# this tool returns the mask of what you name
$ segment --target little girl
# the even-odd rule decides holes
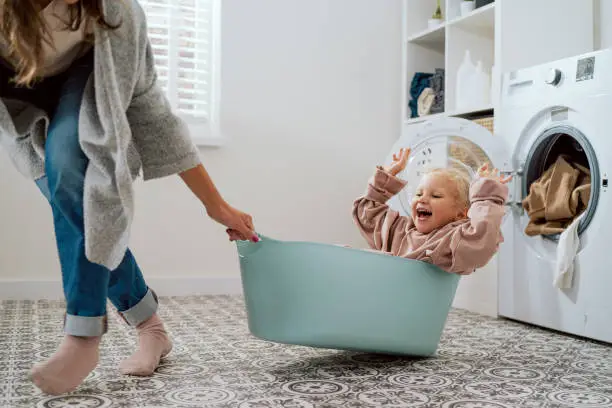
[[[490,171],[485,163],[479,170],[479,177],[472,182],[458,171],[450,169],[435,169],[428,172],[422,179],[416,191],[411,207],[411,216],[402,216],[385,204],[388,200],[403,189],[406,183],[395,176],[405,168],[411,149],[401,149],[399,156],[394,155],[392,165],[386,168],[378,167],[365,195],[354,202],[353,219],[372,249],[394,255],[432,263],[449,272],[466,275],[487,264],[502,241],[501,224],[508,192],[506,184],[512,177],[502,178],[497,175],[497,169]]]

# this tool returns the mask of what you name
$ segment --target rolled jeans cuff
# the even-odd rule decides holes
[[[149,288],[144,297],[135,305],[131,308],[124,311],[120,311],[119,313],[128,324],[133,327],[137,327],[138,325],[152,317],[158,308],[158,300],[156,294]]]
[[[96,317],[81,316],[66,314],[64,320],[64,332],[69,335],[81,337],[94,337],[101,336],[106,333],[108,329],[107,316],[94,316]]]

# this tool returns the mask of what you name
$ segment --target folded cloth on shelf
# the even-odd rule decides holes
[[[433,114],[444,112],[444,94],[445,90],[444,86],[445,76],[445,69],[436,69],[434,76],[430,80],[430,88],[434,91],[435,97],[432,105],[430,109],[430,113]]]
[[[409,107],[411,111],[411,117],[414,118],[418,117],[418,99],[424,89],[428,88],[430,85],[430,78],[434,75],[430,73],[420,72],[416,72],[411,82],[410,95],[412,99],[409,102]]]
[[[435,100],[435,96],[434,91],[430,88],[425,88],[421,93],[418,99],[418,116],[420,117],[429,115],[431,111],[431,108]]]

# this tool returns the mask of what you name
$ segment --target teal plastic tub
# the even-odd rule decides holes
[[[279,343],[378,353],[420,356],[430,356],[436,352],[456,290],[460,276],[448,273],[431,264],[367,251],[317,243],[280,241],[261,236],[260,243],[237,242],[249,330],[255,337]]]

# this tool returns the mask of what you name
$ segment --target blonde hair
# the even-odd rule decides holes
[[[469,208],[470,202],[469,197],[469,193],[471,182],[471,177],[464,171],[459,170],[455,168],[434,168],[427,171],[425,174],[432,174],[441,175],[449,179],[455,184],[458,203],[463,207],[460,208]]]

